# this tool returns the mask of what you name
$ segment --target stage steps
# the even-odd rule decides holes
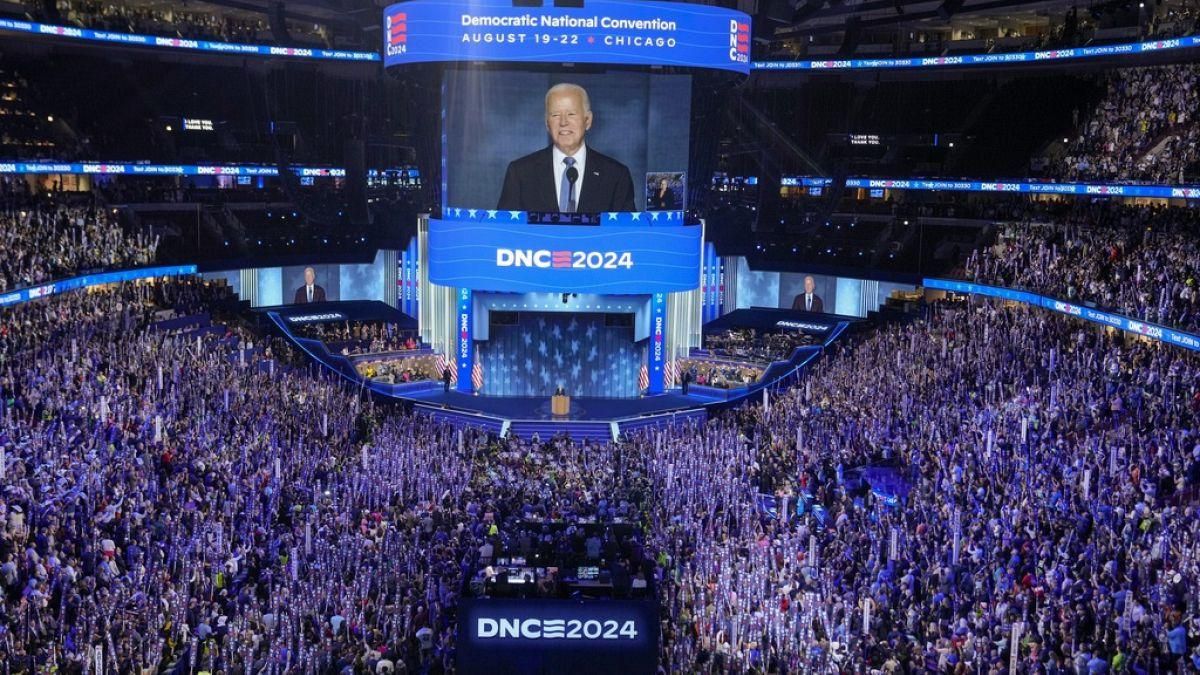
[[[588,440],[598,442],[611,442],[613,438],[612,425],[607,421],[561,421],[539,420],[512,420],[509,429],[509,433],[523,440],[529,440],[536,433],[541,440],[545,441],[558,434],[567,433],[575,440]]]
[[[703,408],[671,413],[654,415],[617,422],[620,434],[624,436],[641,431],[665,427],[681,426],[689,423],[703,425],[707,418],[707,411]]]
[[[507,422],[499,418],[492,417],[426,405],[418,404],[415,409],[428,415],[432,420],[436,422],[479,429],[502,437]]]

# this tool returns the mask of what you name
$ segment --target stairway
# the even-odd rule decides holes
[[[605,421],[564,421],[540,420],[512,421],[509,428],[509,433],[523,440],[529,440],[536,433],[542,441],[548,440],[558,434],[567,433],[576,441],[590,441],[607,443],[613,440],[612,423]]]

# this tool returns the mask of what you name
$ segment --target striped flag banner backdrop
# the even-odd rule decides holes
[[[479,391],[483,388],[484,382],[484,371],[480,359],[478,346],[475,350],[475,357],[471,375],[472,377],[472,384],[477,393]]]
[[[449,365],[443,353],[437,353],[435,356],[435,367],[437,371],[436,375],[437,379],[441,379],[442,375]],[[457,382],[457,369],[452,367],[450,368],[451,376],[451,383],[454,384]]]

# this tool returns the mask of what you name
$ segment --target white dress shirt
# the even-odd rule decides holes
[[[813,299],[813,295],[810,293],[805,295],[805,307],[806,311],[810,311],[812,307]]]
[[[574,166],[578,171],[578,178],[573,187],[573,195],[577,211],[585,175],[585,170],[587,151],[585,142],[580,147],[575,154],[570,156],[576,160]],[[563,161],[567,156],[557,146],[553,146],[554,192],[557,201],[560,194],[563,177],[567,168]]]
[[[307,298],[307,302],[313,302],[314,288],[312,285],[307,285],[306,288]]]

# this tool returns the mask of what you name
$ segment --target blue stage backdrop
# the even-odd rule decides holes
[[[516,322],[501,326],[493,313],[489,341],[479,343],[479,357],[482,362],[485,383],[481,394],[500,396],[549,396],[560,385],[573,397],[634,397],[638,395],[637,380],[644,347],[633,342],[633,315],[628,315],[627,325],[606,326],[606,315],[591,313],[564,314],[560,313],[522,312],[516,314]]]

